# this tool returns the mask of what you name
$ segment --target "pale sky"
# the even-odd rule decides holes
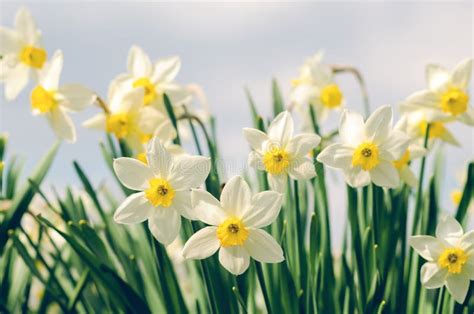
[[[270,114],[270,85],[272,77],[277,78],[288,102],[290,79],[297,75],[298,68],[306,58],[321,49],[325,51],[327,62],[353,64],[360,69],[367,82],[372,108],[385,104],[396,105],[411,93],[425,87],[424,68],[427,63],[441,63],[450,68],[463,59],[473,55],[473,4],[468,1],[456,3],[417,2],[413,3],[348,2],[314,3],[239,3],[217,4],[206,3],[100,2],[21,2],[1,1],[0,6],[0,25],[12,27],[16,10],[23,4],[29,8],[43,33],[44,44],[50,55],[57,49],[62,49],[65,57],[62,83],[76,82],[84,84],[105,97],[109,81],[126,70],[126,58],[131,45],[136,44],[143,47],[153,59],[177,55],[181,56],[182,68],[177,80],[182,84],[197,83],[205,90],[212,113],[217,117],[220,152],[228,165],[228,175],[238,174],[245,163],[248,147],[241,134],[241,128],[251,126],[251,118],[244,92],[245,85],[251,90],[261,113]],[[29,85],[16,101],[7,104],[0,91],[0,132],[8,132],[10,136],[9,155],[18,154],[26,159],[26,171],[30,170],[55,139],[45,120],[31,115],[28,95],[33,85]],[[75,145],[63,144],[46,183],[61,186],[78,182],[72,167],[72,160],[77,159],[96,184],[105,178],[114,184],[100,154],[98,143],[104,134],[82,128],[80,123],[97,112],[95,107],[73,116],[78,132],[78,141]],[[447,147],[446,152],[446,176],[442,186],[443,204],[450,206],[449,191],[457,185],[456,175],[473,155],[473,129],[457,124],[449,127],[463,144],[463,148]],[[350,109],[363,111],[358,87],[352,77],[345,75],[338,78]],[[331,183],[333,204],[332,218],[337,220],[346,215],[338,194],[344,192],[341,180]],[[323,130],[333,130],[339,117],[335,113]]]

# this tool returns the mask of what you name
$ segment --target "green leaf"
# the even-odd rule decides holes
[[[280,113],[284,111],[284,102],[277,82],[275,78],[272,81],[272,90],[273,108],[274,116],[276,116]]]
[[[467,176],[467,180],[464,188],[462,197],[456,213],[456,218],[461,224],[465,224],[466,214],[470,204],[474,195],[474,162],[471,162],[468,167]]]

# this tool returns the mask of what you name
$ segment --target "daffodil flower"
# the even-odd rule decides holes
[[[194,189],[192,193],[192,200],[193,212],[199,220],[209,225],[195,233],[186,243],[183,250],[183,256],[187,259],[203,259],[212,255],[219,249],[219,261],[224,268],[234,275],[239,275],[245,272],[249,266],[250,257],[260,262],[267,263],[278,263],[284,260],[283,251],[274,238],[261,228],[268,226],[276,219],[281,209],[283,198],[281,194],[273,191],[266,191],[252,195],[250,188],[243,178],[239,176],[235,176],[225,185],[219,201],[206,191]]]
[[[474,230],[464,234],[462,227],[454,218],[447,216],[438,225],[436,229],[436,237],[422,235],[418,235],[410,237],[409,242],[416,252],[427,261],[421,268],[421,281],[425,288],[430,289],[440,288],[445,284],[449,292],[458,303],[463,303],[466,297],[469,288],[470,280],[474,280]]]
[[[29,80],[30,75],[36,76],[38,71],[45,65],[47,58],[47,53],[41,43],[41,33],[37,28],[34,20],[29,11],[25,7],[18,10],[15,19],[15,29],[0,27],[0,56],[3,56],[0,60],[0,79],[5,85],[5,98],[9,101],[14,100],[25,87]]]
[[[388,106],[382,106],[372,113],[365,123],[362,116],[358,113],[352,112],[347,110],[342,113],[339,126],[339,133],[342,143],[338,143],[332,144],[327,147],[318,155],[317,160],[332,168],[342,169],[344,173],[346,183],[353,187],[360,187],[365,186],[372,182],[378,186],[392,188],[398,187],[400,180],[399,175],[394,163],[402,157],[408,146],[410,139],[406,134],[400,131],[392,129],[393,119],[392,107]]]
[[[308,180],[316,175],[314,165],[309,156],[310,151],[314,149],[319,145],[321,138],[315,134],[300,134],[293,137],[294,129],[294,123],[290,113],[286,111],[279,114],[271,123],[266,134],[258,129],[246,128],[242,129],[245,137],[252,149],[249,155],[248,162],[250,166],[266,172],[271,189],[280,192],[284,192],[286,185],[288,175],[295,180]]]
[[[73,122],[66,112],[77,112],[84,109],[95,101],[96,95],[89,89],[78,84],[66,84],[59,87],[59,81],[63,65],[63,55],[61,51],[56,51],[50,62],[46,64],[39,75],[38,84],[31,92],[31,107],[34,115],[38,115],[45,116],[58,138],[71,142],[76,142],[76,132]]]
[[[165,245],[170,244],[178,235],[181,224],[181,216],[190,219],[195,219],[191,209],[191,188],[196,188],[203,184],[210,171],[210,161],[209,157],[184,155],[178,157],[171,155],[164,147],[158,138],[153,138],[147,150],[147,164],[132,158],[119,158],[114,161],[113,166],[116,174],[121,183],[128,188],[138,192],[127,197],[114,214],[114,219],[117,223],[126,224],[137,224],[147,220],[150,231],[159,242]]]
[[[111,86],[109,92],[109,103],[107,106],[107,112],[103,112],[96,115],[82,124],[86,127],[102,130],[114,135],[118,139],[123,139],[137,152],[143,151],[143,146],[154,136],[156,131],[163,130],[170,133],[169,137],[176,137],[176,132],[168,118],[156,109],[148,106],[143,107],[143,100],[144,90],[139,88],[124,92]]]
[[[139,46],[131,46],[128,57],[128,72],[119,75],[114,81],[114,83],[127,89],[144,88],[143,103],[146,106],[153,105],[165,114],[165,108],[163,102],[163,94],[167,94],[173,104],[181,105],[190,101],[190,93],[183,87],[173,82],[181,68],[181,62],[179,57],[172,57],[160,60],[153,65],[148,55]]]
[[[308,105],[314,106],[317,117],[320,122],[326,120],[332,110],[339,110],[344,106],[345,102],[343,95],[339,87],[334,80],[334,75],[330,66],[322,62],[323,53],[319,52],[307,60],[300,70],[300,76],[296,79],[292,80],[293,87],[290,98],[292,103],[301,111],[303,111],[303,115],[307,115],[306,109]]]
[[[458,64],[451,73],[442,66],[437,64],[431,64],[426,67],[426,75],[429,88],[415,93],[408,97],[405,103],[401,105],[402,110],[407,111],[420,109],[424,111],[429,122],[452,120],[457,120],[468,125],[474,126],[474,108],[468,105],[470,97],[468,93],[469,82],[471,78],[472,64],[472,59],[466,59]]]

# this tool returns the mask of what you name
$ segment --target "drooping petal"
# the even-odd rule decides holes
[[[128,57],[128,71],[134,75],[132,76],[139,78],[143,77],[147,77],[151,75],[152,65],[149,56],[145,53],[143,49],[137,46],[131,46]]]
[[[391,188],[395,188],[399,186],[400,182],[399,174],[395,167],[394,167],[393,163],[386,161],[381,161],[377,166],[369,171],[371,180],[377,185],[381,187]]]
[[[197,219],[192,209],[191,200],[191,192],[189,191],[176,191],[171,206],[167,209],[175,210],[182,216],[187,219],[189,220],[193,220]]]
[[[288,174],[294,179],[299,180],[308,180],[316,176],[315,166],[314,165],[311,159],[307,157],[301,157],[297,158],[294,158],[291,162],[291,164],[288,170]]]
[[[365,130],[367,138],[372,141],[376,144],[382,144],[386,140],[390,133],[392,129],[393,121],[393,114],[392,107],[388,105],[380,107],[373,112],[367,120],[365,124]]]
[[[306,155],[312,150],[316,148],[319,144],[321,140],[320,136],[313,134],[307,133],[305,134],[300,134],[292,138],[288,144],[287,151],[295,156]]]
[[[18,31],[20,35],[22,40],[28,44],[33,45],[37,44],[39,33],[37,29],[36,30],[36,25],[34,20],[29,10],[23,7],[18,10],[16,15],[15,22],[15,27],[17,31]]]
[[[162,82],[172,82],[177,75],[180,69],[181,65],[181,61],[179,57],[175,56],[157,61],[155,65],[152,77],[152,81],[155,83]]]
[[[64,140],[73,144],[76,140],[76,134],[75,127],[71,118],[60,108],[52,110],[48,119],[51,126],[56,135],[59,139]]]
[[[216,236],[217,228],[215,227],[205,227],[194,234],[189,238],[185,245],[183,249],[182,254],[185,259],[204,259],[214,254],[220,247],[220,243]]]
[[[150,167],[153,171],[157,177],[168,178],[169,176],[172,164],[172,156],[168,153],[160,139],[155,137],[148,143],[147,154],[147,160]]]
[[[271,190],[281,193],[284,193],[286,189],[287,181],[287,175],[285,174],[275,175],[267,173],[267,179]]]
[[[283,199],[283,194],[273,191],[265,191],[256,194],[252,197],[251,204],[247,210],[242,217],[244,225],[248,227],[255,228],[262,228],[267,226],[275,220],[279,213],[282,205]]]
[[[284,111],[279,114],[271,123],[268,129],[268,137],[272,140],[279,142],[282,147],[285,147],[293,135],[294,128],[294,124],[293,119],[288,111]]]
[[[54,54],[50,61],[44,68],[40,76],[40,84],[47,90],[57,90],[59,84],[61,72],[63,67],[63,54],[61,50],[57,50]]]
[[[209,174],[211,166],[210,157],[198,156],[181,155],[174,158],[173,165],[173,170],[169,176],[170,183],[174,186],[176,190],[183,190],[192,188],[196,188],[203,184],[205,180]]]
[[[118,223],[125,224],[135,224],[140,223],[146,220],[153,212],[154,208],[150,203],[145,197],[144,192],[138,192],[140,193],[135,193],[127,197],[115,212],[114,215],[114,221]]]
[[[153,173],[149,167],[140,161],[136,159],[124,157],[114,159],[113,167],[116,174],[121,183],[126,187],[130,189],[135,190],[141,191],[147,189],[149,185],[148,181],[153,178]]]
[[[473,59],[469,58],[462,61],[456,66],[453,72],[451,80],[453,85],[457,86],[459,88],[463,89],[467,88],[470,80],[472,71]]]
[[[339,143],[334,143],[324,148],[322,152],[318,155],[317,160],[327,166],[334,168],[344,169],[350,167],[354,151],[352,147]]]
[[[263,132],[259,130],[251,128],[244,128],[243,130],[243,134],[252,149],[260,152],[262,150],[263,144],[264,142],[268,140],[268,135]]]
[[[67,84],[60,87],[58,91],[60,94],[64,96],[65,100],[60,105],[64,107],[71,111],[76,112],[84,110],[85,108],[93,103],[97,97],[94,92],[87,88],[79,84]]]
[[[181,224],[181,217],[176,210],[169,210],[169,208],[157,207],[159,208],[155,208],[152,214],[148,220],[148,225],[150,230],[153,235],[158,241],[164,245],[168,245],[174,241],[178,235],[180,230]]]
[[[462,227],[457,220],[450,216],[446,216],[441,219],[436,229],[436,237],[441,239],[454,238],[461,238],[463,235],[463,231]]]
[[[428,289],[440,288],[444,285],[447,272],[447,269],[439,268],[436,262],[426,262],[422,267],[420,273],[420,279],[422,284]]]
[[[474,108],[470,107],[468,107],[466,111],[466,112],[459,116],[459,120],[463,123],[470,126],[474,126]]]
[[[220,197],[222,208],[230,215],[234,215],[240,217],[247,210],[251,203],[252,195],[250,188],[246,181],[240,176],[234,176],[226,183],[223,189]]]
[[[215,198],[207,191],[197,189],[193,189],[191,193],[191,198],[193,213],[199,220],[207,224],[217,226],[228,217],[227,213],[222,209],[219,201]]]
[[[248,239],[245,241],[244,246],[245,249],[252,258],[260,262],[265,263],[278,263],[284,261],[283,251],[280,246],[272,236],[265,231],[260,229],[251,229],[249,233]]]
[[[401,180],[410,186],[414,188],[417,187],[418,183],[418,180],[416,176],[408,165],[399,170],[400,178]]]
[[[468,277],[463,274],[450,274],[446,279],[446,285],[448,290],[454,299],[459,303],[463,303],[466,297],[469,287],[470,281]]]
[[[91,128],[99,130],[105,130],[106,126],[106,115],[103,113],[99,113],[97,114],[91,118],[83,122],[82,125],[87,128]]]
[[[347,144],[351,146],[356,146],[364,140],[365,134],[365,126],[363,118],[359,113],[350,111],[345,109],[341,115],[339,126],[339,135],[343,143]]]
[[[235,275],[239,275],[245,272],[249,265],[250,259],[249,255],[245,249],[241,246],[233,246],[229,247],[221,247],[219,251],[219,260],[221,264],[226,270]]]
[[[11,101],[16,99],[20,92],[24,89],[28,82],[29,78],[29,71],[28,67],[22,64],[18,64],[10,70],[7,75],[4,81],[5,87],[5,97],[7,101]]]
[[[427,78],[428,85],[431,90],[436,90],[447,83],[450,79],[450,73],[442,66],[438,64],[429,64],[426,68],[426,80]]]
[[[415,250],[418,254],[428,261],[432,262],[437,260],[444,250],[444,246],[443,242],[431,236],[417,235],[409,237],[409,243]]]
[[[346,183],[352,187],[356,188],[361,187],[368,185],[371,181],[371,178],[369,172],[365,171],[364,171],[359,167],[354,167],[350,168],[344,169],[344,175]]]

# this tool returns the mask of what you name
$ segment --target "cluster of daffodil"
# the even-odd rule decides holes
[[[445,125],[458,121],[469,126],[474,126],[474,111],[468,99],[473,59],[460,62],[451,73],[440,65],[427,65],[428,89],[413,94],[399,105],[400,119],[394,123],[394,108],[388,104],[370,112],[366,86],[358,70],[350,66],[326,64],[321,51],[306,61],[291,84],[290,103],[286,109],[276,81],[273,86],[273,117],[266,124],[248,94],[254,120],[254,128],[243,128],[243,136],[251,147],[247,163],[252,170],[222,182],[217,166],[219,156],[212,121],[191,105],[196,96],[206,103],[198,86],[183,86],[174,82],[182,64],[177,56],[153,62],[143,49],[134,45],[129,52],[126,71],[110,81],[107,100],[80,84],[59,84],[64,55],[58,49],[51,58],[41,44],[41,34],[28,10],[22,8],[17,13],[14,29],[0,27],[0,80],[4,85],[5,98],[12,102],[26,86],[31,75],[36,81],[30,97],[33,114],[45,116],[59,140],[76,141],[76,130],[68,113],[81,111],[95,103],[102,111],[83,123],[84,127],[97,129],[107,134],[107,145],[101,143],[102,153],[125,196],[120,202],[105,188],[95,189],[80,165],[74,161],[74,167],[84,187],[80,197],[68,187],[63,199],[54,190],[55,202],[42,191],[41,183],[53,161],[59,144],[53,146],[23,189],[16,189],[19,170],[14,161],[4,170],[5,137],[0,136],[0,252],[5,258],[0,263],[0,311],[36,310],[43,313],[55,305],[63,312],[148,312],[273,313],[394,313],[441,312],[472,313],[474,302],[474,231],[464,233],[474,190],[474,163],[469,165],[463,189],[456,192],[454,217],[441,212],[439,201],[439,170],[435,168],[426,189],[427,157],[441,153],[442,142],[461,145]],[[331,215],[327,171],[343,174],[347,194],[347,219]],[[346,98],[335,78],[340,71],[355,74],[362,90],[366,117],[350,108],[353,101]],[[339,115],[339,130],[326,134],[321,130],[330,115]],[[181,137],[188,132],[192,133],[198,156],[181,147]],[[341,249],[335,251],[330,230],[336,227],[344,232]],[[32,210],[31,203],[35,194],[45,202],[44,211],[51,211],[49,216]],[[415,159],[421,159],[418,177],[412,169]],[[301,133],[293,117],[294,112],[302,119]],[[202,138],[211,157],[203,157]],[[20,259],[24,262],[14,271],[12,267]],[[39,294],[33,306],[28,300]],[[423,265],[415,252],[427,261]]]

